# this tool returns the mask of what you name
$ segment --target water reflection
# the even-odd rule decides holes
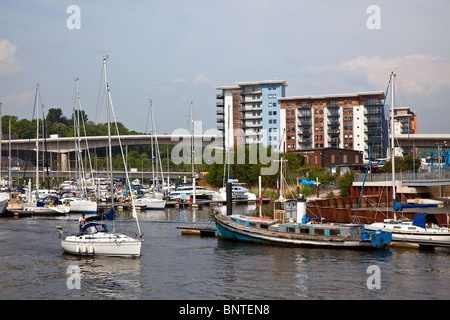
[[[78,266],[80,270],[80,278],[81,288],[78,290],[71,290],[71,298],[89,296],[98,299],[129,299],[138,298],[142,293],[142,289],[144,285],[140,280],[140,276],[143,266],[140,259],[113,257],[80,257],[66,254],[62,254],[62,258],[63,264],[68,268],[71,266]]]

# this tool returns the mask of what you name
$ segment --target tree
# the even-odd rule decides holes
[[[340,191],[340,197],[350,197],[350,192],[352,184],[354,180],[354,177],[356,173],[355,171],[350,170],[345,173],[339,178],[338,183]]]
[[[420,167],[421,163],[421,162],[419,158],[415,158],[415,159],[411,156],[407,156],[403,158],[398,156],[396,157],[395,158],[395,172],[397,173],[401,171],[412,171],[415,169],[416,173]],[[392,161],[388,160],[383,166],[381,170],[384,173],[391,173],[392,171]]]
[[[66,116],[64,116],[62,110],[59,108],[52,108],[48,110],[48,111],[46,119],[47,120],[47,124],[51,124],[62,123],[66,125],[68,125],[68,120]]]

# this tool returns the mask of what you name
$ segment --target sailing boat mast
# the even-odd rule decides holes
[[[391,151],[392,173],[392,193],[393,201],[395,200],[396,196],[395,174],[395,157],[394,138],[394,134],[395,130],[394,125],[394,89],[395,75],[392,71],[390,76],[391,88]],[[395,215],[395,211],[394,209],[394,213]]]
[[[103,60],[104,71],[105,85],[106,102],[107,116],[107,125],[108,135],[109,167],[110,178],[111,190],[111,201],[112,207],[114,210],[114,188],[112,164],[112,147],[111,138],[110,117],[109,96],[109,86],[107,78],[106,63],[108,56],[106,56]]]
[[[37,198],[39,187],[39,84],[37,84],[36,89],[36,97],[35,101],[36,113],[36,118],[37,122],[36,127],[36,196]],[[31,192],[31,190],[28,191]]]
[[[154,166],[154,159],[155,159],[154,155],[153,132],[153,125],[152,118],[153,110],[152,103],[152,99],[149,99],[149,114],[150,120],[149,118],[150,124],[150,130],[151,150],[151,158],[152,174],[153,194],[156,192],[155,173]]]
[[[192,101],[190,105],[191,117],[191,163],[192,179],[194,179],[194,127],[193,108],[193,104]]]

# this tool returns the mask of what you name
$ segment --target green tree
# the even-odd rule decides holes
[[[338,183],[340,191],[340,197],[350,197],[350,192],[352,184],[353,183],[356,172],[351,170],[350,170],[345,173],[338,179]]]

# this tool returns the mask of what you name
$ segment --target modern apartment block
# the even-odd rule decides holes
[[[417,127],[417,114],[408,107],[395,107],[394,112],[394,126],[393,124],[394,132],[394,138],[400,134],[418,134]],[[395,148],[395,156],[407,156],[413,153],[413,148],[402,148],[401,146]],[[391,115],[389,110],[389,119],[391,119]],[[388,150],[388,154],[390,157],[390,153]]]
[[[372,144],[375,140],[372,159],[385,158],[388,144],[388,123],[385,114],[380,117],[385,96],[384,92],[375,92],[360,92],[352,94],[337,94],[318,96],[298,96],[279,98],[281,119],[282,124],[280,130],[285,132],[283,139],[286,145],[286,151],[322,148],[337,148],[362,151],[364,159],[368,160],[371,150]],[[375,139],[377,128],[380,121],[378,132]]]
[[[281,130],[280,115],[280,108],[278,99],[285,96],[285,90],[287,83],[281,80],[271,80],[267,81],[238,82],[236,86],[221,86],[216,89],[222,92],[216,95],[217,101],[216,105],[218,109],[215,114],[224,116],[218,119],[219,124],[218,129],[224,131],[224,147],[227,148],[236,145],[262,144],[266,147],[270,147],[277,151],[280,145],[280,134]],[[237,128],[242,129],[238,134]],[[232,121],[229,115],[233,114]],[[237,94],[240,97],[238,101]]]

